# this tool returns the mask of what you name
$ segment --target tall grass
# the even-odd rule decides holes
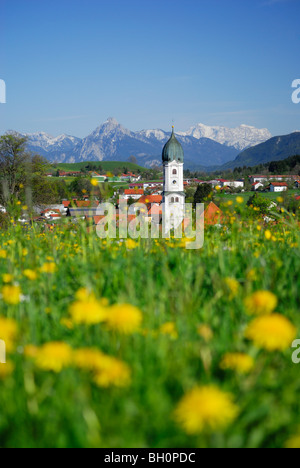
[[[245,338],[245,328],[254,319],[247,312],[244,300],[257,291],[270,291],[278,298],[276,312],[288,318],[299,331],[300,324],[299,305],[300,293],[299,282],[300,250],[298,225],[288,218],[271,227],[260,227],[260,223],[245,219],[236,211],[224,228],[207,227],[204,248],[198,251],[185,250],[182,240],[141,240],[131,245],[121,240],[103,241],[83,227],[68,229],[64,224],[46,232],[35,226],[24,229],[14,224],[0,235],[0,283],[2,291],[0,316],[14,320],[18,327],[18,334],[6,359],[15,366],[8,373],[6,364],[0,364],[0,446],[5,447],[217,447],[282,447],[299,429],[299,368],[291,361],[292,349],[288,346],[282,351],[269,351],[261,349]],[[42,369],[27,350],[30,344],[39,349],[48,342],[66,343],[74,350],[81,348],[97,349],[129,365],[132,380],[125,386],[112,385],[105,387],[96,384],[90,373],[70,364],[58,372]],[[174,412],[179,402],[193,387],[212,385],[232,394],[239,411],[237,418],[225,428],[213,430],[208,429],[189,435],[175,419]],[[70,321],[70,305],[74,303],[76,293],[84,287],[98,300],[106,298],[109,306],[116,304],[131,304],[142,312],[143,321],[139,331],[126,335],[110,329],[105,322],[93,325],[77,324]],[[254,359],[254,368],[245,374],[222,369],[221,362],[224,355],[230,352],[245,353]],[[20,287],[22,296],[16,304],[11,304],[2,289],[7,286]],[[26,270],[36,273],[36,280],[25,277]]]

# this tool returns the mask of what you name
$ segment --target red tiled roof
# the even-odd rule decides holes
[[[284,182],[271,182],[270,186],[271,185],[279,187],[288,187],[288,185]]]
[[[43,211],[42,210],[42,214],[47,214],[45,213],[54,212],[60,214],[60,210],[56,209],[47,209]]]
[[[223,213],[217,205],[216,205],[212,202],[210,202],[210,203],[204,212],[204,221],[206,225],[215,225],[220,223],[223,221],[224,217]]]
[[[124,194],[127,195],[142,195],[144,194],[144,190],[140,189],[134,190],[136,189],[125,189]]]
[[[146,204],[150,203],[161,203],[162,201],[162,195],[144,195],[137,201],[140,203]]]
[[[99,204],[99,202],[95,202],[87,200],[85,201],[77,201],[75,202],[78,208],[84,208],[97,207]]]

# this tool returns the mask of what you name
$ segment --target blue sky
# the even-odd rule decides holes
[[[300,36],[299,32],[300,0],[70,0],[0,0],[0,79],[5,80],[7,88],[7,104],[0,104],[0,134],[10,129],[24,132],[44,131],[54,135],[65,133],[81,137],[86,136],[111,115],[130,130],[149,128],[169,129],[173,120],[177,130],[184,130],[199,122],[211,125],[237,126],[243,123],[259,127],[267,127],[273,135],[284,134],[300,129],[300,105],[291,103],[292,81],[300,77]]]

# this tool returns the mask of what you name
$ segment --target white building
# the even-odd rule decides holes
[[[215,182],[221,187],[225,187],[240,188],[244,188],[244,181],[242,180],[233,180],[235,181],[222,179],[217,179],[216,181],[212,181],[210,182],[214,185],[216,185]]]
[[[165,233],[167,233],[173,228],[177,228],[182,222],[184,218],[185,206],[184,180],[183,177],[184,153],[181,145],[176,138],[174,132],[174,128],[173,126],[171,137],[164,147],[163,149],[162,156],[164,176],[163,195],[163,201],[165,228]]]
[[[270,191],[273,192],[281,192],[286,191],[288,190],[288,186],[287,184],[282,182],[283,183],[277,182],[272,182],[270,185]]]
[[[260,188],[262,188],[265,186],[260,182],[256,182],[252,184],[252,191],[256,191]]]
[[[249,177],[251,183],[260,182],[274,181],[278,182],[285,181],[291,181],[296,180],[300,177],[299,176],[291,175],[268,175],[270,176],[264,175],[254,175]]]
[[[138,200],[143,194],[144,196],[144,190],[142,189],[125,189],[124,194],[121,198],[125,199],[126,200],[132,199],[134,200]]]

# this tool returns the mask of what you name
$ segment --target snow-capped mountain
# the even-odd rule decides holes
[[[222,126],[208,126],[200,123],[184,132],[179,132],[180,135],[185,136],[192,136],[197,139],[203,138],[203,137],[211,139],[221,144],[228,146],[232,146],[239,150],[243,150],[247,148],[264,142],[271,138],[272,136],[268,129],[258,129],[252,126],[242,125],[236,128],[229,128]]]
[[[28,149],[44,156],[51,161],[60,162],[70,162],[116,160],[127,161],[131,155],[135,156],[140,165],[151,166],[161,160],[162,145],[170,138],[170,133],[160,129],[133,132],[125,128],[113,118],[109,118],[89,135],[82,139],[66,135],[55,137],[42,132],[28,135],[29,140]],[[243,125],[235,129],[231,129],[224,127],[209,127],[202,124],[198,124],[185,132],[176,132],[177,137],[183,146],[185,153],[185,161],[186,167],[193,168],[200,166],[222,165],[235,159],[241,150],[265,141],[269,139],[271,135],[266,129],[261,130]]]
[[[56,159],[56,157],[61,158],[68,153],[74,149],[74,147],[82,140],[79,138],[67,135],[62,135],[55,137],[44,132],[39,132],[32,134],[25,134],[29,139],[29,146],[31,151],[39,154],[43,156],[52,161]]]

